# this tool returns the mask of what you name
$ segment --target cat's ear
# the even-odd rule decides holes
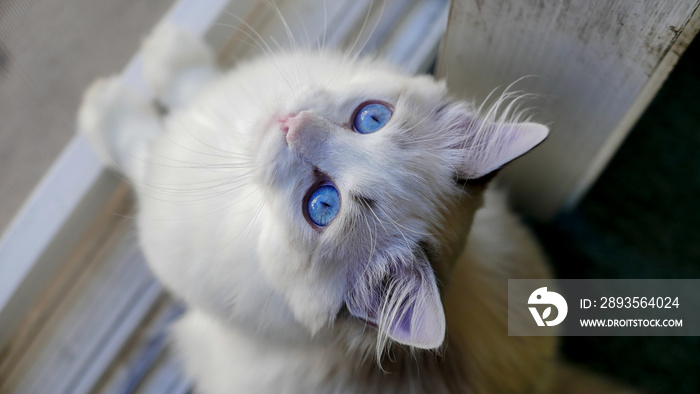
[[[420,250],[411,257],[405,258],[395,258],[388,260],[381,270],[377,266],[366,269],[345,300],[351,314],[377,327],[380,333],[380,339],[384,335],[397,342],[418,348],[431,349],[439,347],[444,341],[446,324],[444,312],[433,271],[424,253]]]
[[[528,122],[517,123],[495,122],[470,118],[467,114],[458,125],[456,130],[462,138],[455,148],[459,149],[460,159],[456,165],[460,178],[467,179],[480,178],[497,170],[513,160],[523,155],[541,143],[549,135],[549,128],[541,124]]]

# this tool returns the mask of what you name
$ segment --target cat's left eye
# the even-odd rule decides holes
[[[331,183],[325,183],[312,190],[306,201],[305,208],[307,218],[315,225],[319,227],[324,227],[330,223],[335,218],[339,212],[341,203],[338,190]]]
[[[392,117],[392,110],[386,105],[376,102],[361,104],[356,112],[353,120],[353,124],[355,131],[364,134],[374,133],[386,125]]]

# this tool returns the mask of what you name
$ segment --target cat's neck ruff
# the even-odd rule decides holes
[[[173,331],[175,342],[189,372],[199,377],[196,388],[207,393],[233,393],[242,392],[280,393],[464,393],[469,391],[459,349],[448,345],[438,353],[431,351],[409,351],[405,348],[395,348],[388,351],[379,366],[371,352],[349,351],[347,344],[324,340],[319,343],[279,343],[222,324],[215,319],[198,311],[191,311],[176,326]]]

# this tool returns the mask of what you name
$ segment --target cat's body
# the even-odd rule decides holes
[[[151,104],[131,93],[115,79],[96,85],[87,94],[78,122],[105,161],[124,171],[136,188],[139,204],[138,225],[142,247],[153,270],[169,289],[187,303],[189,310],[173,331],[188,374],[203,393],[411,392],[546,393],[555,363],[555,337],[509,337],[507,333],[507,278],[547,278],[546,263],[527,230],[509,213],[501,195],[485,191],[490,173],[537,145],[548,133],[545,127],[529,123],[509,123],[490,114],[480,119],[471,106],[449,99],[444,86],[428,77],[409,77],[376,60],[357,60],[345,55],[298,53],[264,57],[221,75],[213,65],[211,56],[195,39],[164,27],[146,44],[146,77],[158,97],[172,109],[162,123]],[[329,224],[319,225],[308,195],[330,184],[339,206]],[[369,126],[380,128],[365,134],[356,129],[366,127],[356,114],[381,107]]]
[[[507,285],[503,278],[544,278],[548,273],[539,250],[522,224],[509,212],[501,194],[487,192],[486,206],[477,213],[468,246],[456,266],[449,291],[445,297],[448,332],[447,345],[438,352],[409,354],[403,348],[395,348],[380,362],[384,371],[379,368],[372,355],[362,351],[348,351],[349,344],[337,341],[335,333],[308,341],[289,342],[273,340],[244,329],[233,329],[201,312],[191,311],[176,325],[173,333],[188,372],[197,378],[203,393],[517,393],[548,393],[555,368],[556,337],[507,337]],[[370,341],[365,347],[375,345]]]

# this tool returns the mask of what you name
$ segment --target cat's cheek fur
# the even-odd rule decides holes
[[[287,226],[272,217],[272,212],[261,213],[263,223],[270,224],[264,226],[260,234],[260,241],[258,245],[258,254],[262,270],[274,289],[284,297],[296,320],[308,329],[312,335],[333,322],[344,302],[345,281],[341,270],[323,269],[329,267],[320,267],[312,261],[313,257],[305,254],[301,245],[294,245],[295,241],[299,243],[305,243],[301,240],[289,240]],[[326,261],[327,266],[332,263]]]

